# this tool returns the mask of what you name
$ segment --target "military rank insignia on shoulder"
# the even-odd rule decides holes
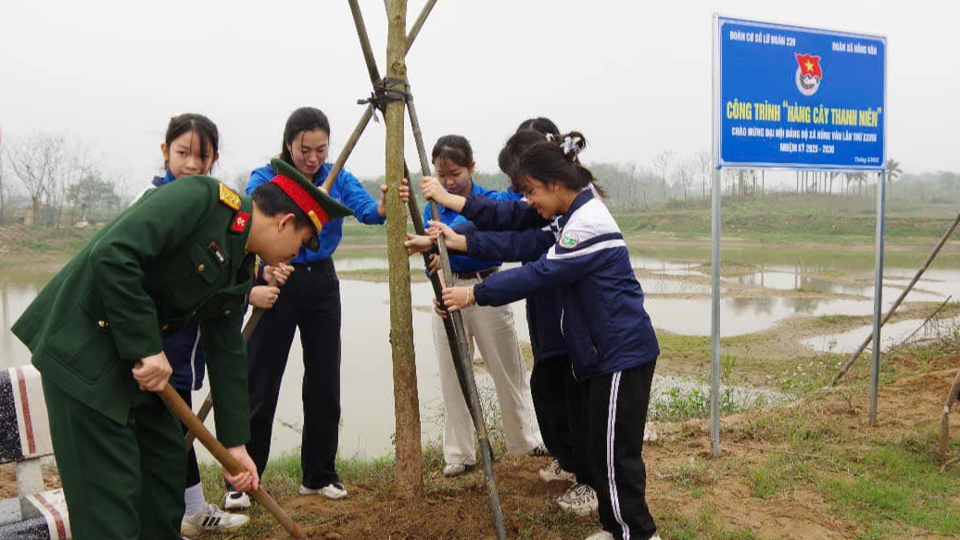
[[[238,194],[221,182],[219,185],[219,192],[220,202],[235,211],[240,210],[241,200]]]

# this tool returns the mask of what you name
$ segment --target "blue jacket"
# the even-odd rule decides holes
[[[478,258],[465,255],[450,255],[451,270],[456,273],[475,272],[502,265],[498,258],[489,259]],[[489,190],[473,181],[469,199],[482,198],[490,201],[519,200],[520,194],[512,190],[499,191]],[[451,209],[440,206],[439,210],[441,222],[451,227],[465,224],[469,221],[462,215]],[[424,224],[433,218],[429,203],[424,210]]]
[[[366,224],[383,224],[386,220],[377,213],[377,201],[373,199],[354,175],[343,169],[339,174],[329,195],[354,211],[354,217],[360,222]],[[338,247],[343,235],[343,219],[339,218],[326,223],[319,235],[320,245],[319,251],[310,251],[305,247],[301,248],[299,255],[292,260],[293,263],[308,263],[330,258]],[[252,171],[246,190],[247,196],[251,195],[257,186],[268,182],[276,176],[276,172],[270,164]],[[319,187],[323,183],[333,166],[331,163],[324,163],[312,182]]]
[[[475,223],[478,229],[490,231],[520,231],[531,228],[541,228],[551,222],[540,216],[538,212],[524,201],[521,196],[512,190],[508,189],[506,193],[515,193],[516,197],[492,199],[496,201],[508,201],[498,204],[482,197],[468,197],[461,212],[465,216],[471,221]]]
[[[587,190],[578,195],[573,204],[560,220],[560,239],[550,247],[547,253],[534,263],[494,274],[473,288],[479,305],[502,305],[555,288],[560,308],[560,327],[569,352],[576,377],[583,380],[632,368],[655,360],[659,355],[659,345],[649,316],[643,306],[644,294],[631,265],[627,248],[618,226],[607,208]]]
[[[205,358],[201,342],[199,326],[195,321],[185,325],[163,341],[163,351],[167,357],[173,371],[169,382],[175,388],[182,391],[199,390],[202,386],[205,373]],[[164,177],[154,177],[150,189],[161,187],[177,180],[169,170]]]
[[[504,261],[518,261],[524,264],[538,260],[557,240],[557,220],[541,228],[535,226],[547,221],[534,212],[530,214],[531,207],[520,201],[494,201],[480,197],[471,197],[464,206],[463,216],[476,221],[454,228],[467,237],[468,255],[480,258],[499,258]],[[526,306],[526,312],[532,349],[535,359],[539,360],[567,355],[567,348],[560,330],[560,309],[555,290],[549,290],[529,297]],[[480,225],[496,230],[480,230]]]

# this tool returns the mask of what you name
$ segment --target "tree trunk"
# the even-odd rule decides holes
[[[401,496],[420,499],[424,497],[420,419],[413,337],[409,258],[403,245],[407,228],[405,206],[398,193],[404,174],[404,119],[405,103],[391,100],[386,107],[386,181],[388,190],[386,202],[390,297],[391,338],[394,382],[396,429],[396,489]],[[387,78],[401,80],[406,79],[406,0],[391,0],[387,3],[388,12]]]

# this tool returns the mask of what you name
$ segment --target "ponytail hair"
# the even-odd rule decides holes
[[[517,167],[521,156],[525,150],[537,144],[547,142],[544,134],[536,130],[530,129],[519,129],[515,134],[510,137],[498,156],[498,163],[500,170],[508,176],[510,180],[511,186],[515,191],[520,191],[520,187],[519,178],[517,174]]]
[[[592,185],[601,197],[605,196],[603,190],[598,186],[592,172],[581,164],[578,157],[580,152],[587,147],[586,137],[581,133],[575,131],[553,138],[555,140],[544,140],[520,151],[515,173],[521,186],[528,177],[547,184],[559,183],[572,190],[584,190]],[[506,148],[511,148],[510,140]]]
[[[525,120],[518,126],[517,131],[528,129],[536,131],[546,136],[547,135],[560,136],[560,131],[556,124],[548,118],[544,117],[538,117]]]

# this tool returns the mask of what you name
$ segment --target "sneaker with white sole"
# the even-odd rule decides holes
[[[562,469],[558,461],[555,459],[546,467],[539,470],[539,475],[541,479],[547,482],[556,481],[565,481],[576,482],[576,476],[572,473]]]
[[[543,445],[541,444],[528,451],[526,455],[533,457],[552,457],[552,453]]]
[[[598,510],[598,500],[597,495],[594,489],[588,485],[577,483],[557,499],[557,503],[563,510],[571,512],[578,516],[587,516]]]
[[[251,505],[250,499],[248,494],[234,491],[228,491],[225,496],[224,507],[226,510],[249,509]]]
[[[347,491],[341,483],[332,483],[317,489],[311,488],[301,485],[298,492],[302,495],[313,495],[317,494],[325,496],[326,498],[335,500],[344,498],[348,495]]]
[[[245,515],[228,513],[211,504],[207,503],[201,510],[194,514],[188,516],[184,516],[181,523],[181,535],[196,535],[206,531],[226,531],[239,528],[247,524],[250,518]]]
[[[586,540],[614,540],[614,536],[610,532],[603,530],[599,531],[586,538]]]
[[[443,475],[449,478],[461,476],[466,474],[476,469],[476,464],[447,464],[443,470]]]

